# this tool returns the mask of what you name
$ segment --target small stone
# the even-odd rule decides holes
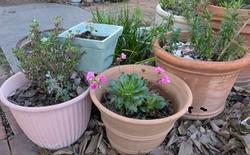
[[[205,133],[207,131],[201,126],[199,130],[200,130],[201,133]]]
[[[74,85],[79,86],[81,82],[81,78],[75,78],[74,81]]]
[[[85,91],[82,87],[78,86],[76,91],[77,91],[78,96],[79,95],[83,93]]]
[[[77,75],[78,75],[77,72],[73,72],[70,78],[71,79],[73,80],[76,79]]]
[[[193,58],[188,55],[185,55],[183,58],[191,60],[193,60]]]
[[[179,56],[180,58],[182,55],[182,54],[181,50],[174,50],[173,53],[175,56]]]

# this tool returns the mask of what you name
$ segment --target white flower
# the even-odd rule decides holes
[[[48,41],[48,38],[44,37],[40,40],[44,43]]]

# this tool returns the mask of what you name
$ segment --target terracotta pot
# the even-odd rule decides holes
[[[235,85],[239,86],[246,89],[250,90],[250,65],[249,65],[243,69],[240,73],[236,81]]]
[[[192,96],[191,91],[185,82],[176,76],[170,73],[168,74],[172,80],[171,84],[165,86],[161,86],[155,81],[160,77],[154,72],[153,67],[141,65],[123,65],[125,66],[120,66],[109,69],[102,73],[110,79],[117,79],[122,72],[126,73],[136,73],[148,80],[159,87],[163,96],[168,97],[173,101],[173,105],[175,110],[175,114],[165,118],[160,119],[148,120],[144,120],[134,119],[122,116],[115,113],[111,111],[105,107],[100,102],[104,90],[100,88],[94,91],[92,89],[90,92],[91,97],[94,103],[101,112],[102,119],[105,125],[108,138],[113,147],[119,152],[123,154],[136,154],[147,153],[154,149],[162,143],[166,136],[173,126],[176,121],[187,112],[188,108],[192,102]],[[142,71],[144,68],[145,72]]]
[[[18,124],[23,131],[27,136],[32,141],[39,146],[49,149],[57,149],[65,147],[70,145],[76,141],[83,133],[87,127],[90,118],[91,108],[91,101],[89,95],[89,89],[82,94],[73,99],[63,103],[55,105],[42,107],[25,107],[14,104],[8,101],[7,97],[11,94],[17,89],[20,88],[28,82],[23,73],[19,72],[14,75],[4,82],[0,89],[0,99],[3,104],[10,108],[10,112],[11,111]]]
[[[220,28],[221,23],[223,19],[224,13],[225,15],[226,10],[225,8],[213,5],[209,5],[208,7],[208,11],[212,13],[213,13],[214,17],[213,16],[212,22],[214,29],[218,31]],[[236,85],[238,86],[242,86],[245,88],[249,88],[250,90],[250,65],[246,67],[245,67],[239,75],[236,81]],[[250,21],[246,26],[241,33],[241,36],[246,39],[246,43],[250,46]],[[242,23],[243,23],[249,18],[250,10],[248,9],[238,9],[239,14],[241,18]],[[213,2],[212,4],[214,4]]]
[[[190,28],[186,21],[185,17],[176,15],[173,15],[173,20],[174,24],[173,27],[177,29],[185,30],[189,30]],[[156,7],[156,15],[155,19],[156,17],[155,22],[157,24],[161,24],[164,19],[165,21],[166,17],[168,17],[172,15],[171,13],[166,11],[161,8],[160,4],[159,3]]]
[[[188,113],[184,116],[191,119],[204,119],[211,118],[221,113],[224,109],[226,100],[233,86],[239,72],[245,67],[249,64],[250,57],[246,56],[238,60],[233,61],[221,62],[206,61],[194,60],[190,60],[183,58],[177,57],[169,53],[163,49],[159,46],[159,42],[156,40],[154,43],[154,53],[156,57],[156,61],[158,65],[164,67],[168,71],[175,74],[185,80],[190,87],[192,91],[193,95],[192,113]],[[188,32],[182,32],[181,37],[185,42],[188,37]]]
[[[220,28],[221,23],[223,19],[224,14],[226,13],[226,9],[225,8],[213,5],[209,5],[208,7],[208,11],[212,13],[213,15],[212,21],[213,27],[215,30],[219,30]],[[250,10],[248,9],[238,9],[238,12],[240,16],[242,23],[244,23],[249,17]],[[248,45],[250,45],[250,21],[246,26],[241,33],[241,34],[247,41]]]

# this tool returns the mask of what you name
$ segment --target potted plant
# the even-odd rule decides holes
[[[76,71],[77,62],[81,55],[77,48],[72,44],[71,37],[64,42],[61,42],[57,36],[58,36],[61,24],[61,18],[57,17],[55,21],[55,28],[48,37],[41,37],[39,30],[39,25],[37,21],[32,21],[30,34],[31,42],[29,48],[24,49],[16,49],[14,50],[20,62],[23,72],[16,73],[4,82],[0,89],[0,101],[9,108],[20,127],[27,136],[30,139],[39,146],[50,149],[56,149],[68,146],[76,141],[83,133],[87,127],[91,111],[91,104],[87,82],[85,85],[83,74]]]
[[[88,78],[90,81],[92,89],[91,88],[90,93],[92,100],[101,113],[101,116],[105,126],[108,138],[113,148],[115,148],[120,154],[141,154],[150,152],[161,144],[170,130],[178,119],[187,112],[189,106],[191,106],[192,99],[192,95],[190,90],[186,83],[176,76],[170,73],[168,73],[160,67],[154,67],[142,65],[121,65],[108,69],[96,77],[89,75]],[[99,85],[100,81],[106,81],[104,85]]]
[[[168,34],[166,38],[162,40],[156,40],[154,43],[154,51],[156,58],[157,64],[161,66],[185,80],[191,88],[193,95],[193,103],[185,117],[196,119],[205,119],[213,117],[221,113],[224,109],[226,100],[239,72],[250,63],[250,59],[246,54],[247,50],[238,35],[244,28],[245,24],[239,29],[240,25],[238,21],[239,19],[236,12],[228,10],[222,22],[221,27],[219,32],[214,32],[210,22],[212,17],[206,10],[202,16],[195,16],[191,21],[191,32],[187,32],[175,30]]]
[[[76,6],[80,6],[82,0],[71,0],[71,4]]]
[[[174,28],[184,30],[190,30],[190,28],[188,24],[188,19],[191,17],[196,15],[197,10],[201,4],[202,1],[198,0],[160,0],[158,5],[156,7],[156,23],[159,24],[163,21],[168,18],[172,18],[174,26]]]
[[[77,68],[81,71],[93,71],[97,73],[101,72],[106,69],[112,64],[113,60],[114,53],[119,36],[122,34],[123,28],[124,27],[118,26],[105,24],[89,23],[84,23],[84,22],[79,24],[60,34],[59,37],[63,39],[63,40],[69,36],[72,35],[74,36],[73,43],[75,45],[80,46],[82,50],[84,50],[85,54],[80,59],[79,64],[79,68]]]
[[[250,2],[246,0],[236,0],[232,1],[226,0],[212,0],[211,3],[212,4],[208,6],[208,10],[213,14],[213,20],[212,18],[213,27],[215,30],[219,30],[223,16],[228,8],[231,9],[236,9],[238,14],[239,14],[241,21],[241,23],[248,20],[250,12],[249,7]],[[250,89],[250,66],[247,66],[246,68],[241,71],[236,81],[236,85],[244,87]],[[250,19],[246,24],[245,28],[240,32],[241,36],[245,39],[247,44],[250,45]]]

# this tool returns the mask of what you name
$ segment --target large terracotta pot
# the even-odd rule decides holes
[[[220,28],[221,23],[223,19],[224,13],[225,15],[226,10],[225,8],[213,5],[209,5],[208,7],[208,11],[210,12],[214,15],[212,21],[213,27],[215,30],[219,30]],[[239,75],[236,81],[236,85],[244,87],[250,89],[250,65],[246,67],[245,67]],[[249,22],[240,34],[241,34],[242,37],[246,39],[246,43],[250,46],[250,22]],[[248,9],[238,9],[239,14],[241,18],[242,23],[243,23],[249,18],[250,10]],[[213,1],[212,3],[214,3]]]
[[[226,12],[226,10],[225,8],[213,5],[209,5],[208,7],[208,11],[213,14],[212,22],[213,26],[213,27],[215,30],[219,30],[220,28],[221,23]],[[238,9],[238,12],[240,16],[242,23],[244,23],[247,19],[248,21],[250,11],[249,9]],[[241,33],[242,36],[246,39],[248,44],[250,45],[250,21],[246,26]]]
[[[246,89],[250,90],[250,65],[249,65],[243,69],[240,73],[237,79],[235,84],[238,86],[242,87]]]
[[[188,84],[192,91],[193,95],[192,113],[188,113],[184,116],[191,119],[204,119],[211,118],[219,114],[223,111],[225,107],[225,103],[228,96],[240,71],[250,63],[250,57],[246,56],[238,60],[233,61],[221,62],[206,61],[194,60],[190,60],[183,58],[177,57],[173,55],[161,48],[157,39],[154,43],[154,53],[156,57],[156,61],[158,65],[164,67],[168,71],[175,74],[183,79]],[[188,32],[182,32],[181,37],[185,42],[188,37]]]
[[[105,125],[108,138],[113,147],[119,152],[123,154],[138,154],[145,153],[149,152],[158,146],[162,143],[166,136],[173,126],[176,121],[187,112],[189,106],[191,106],[192,100],[192,96],[191,91],[185,82],[176,76],[170,73],[168,73],[172,82],[168,85],[162,86],[157,83],[158,75],[154,72],[153,67],[141,65],[123,65],[125,66],[120,66],[109,69],[102,73],[110,79],[118,79],[118,78],[122,72],[126,73],[136,73],[140,75],[154,84],[157,85],[160,90],[162,95],[171,99],[173,106],[174,106],[175,114],[165,118],[160,119],[148,120],[144,120],[134,119],[122,116],[115,113],[104,107],[100,101],[103,93],[104,93],[104,89],[91,90],[90,93],[92,99],[94,103],[101,112],[102,119]]]
[[[76,141],[83,133],[87,127],[90,118],[91,110],[91,101],[89,95],[89,90],[85,91],[84,93],[73,99],[63,103],[55,105],[42,107],[25,107],[14,104],[8,101],[7,97],[19,88],[20,88],[28,82],[28,81],[23,73],[19,72],[14,75],[4,82],[0,89],[0,101],[9,108],[17,122],[20,127],[30,140],[39,146],[50,149],[57,149],[65,147],[70,145]]]
[[[190,29],[189,25],[188,25],[186,20],[185,17],[176,15],[173,15],[173,20],[174,24],[173,27],[177,29],[185,30],[189,30]],[[172,15],[172,13],[166,11],[161,8],[161,7],[159,3],[156,7],[156,13],[155,22],[156,24],[160,24],[168,17]]]

